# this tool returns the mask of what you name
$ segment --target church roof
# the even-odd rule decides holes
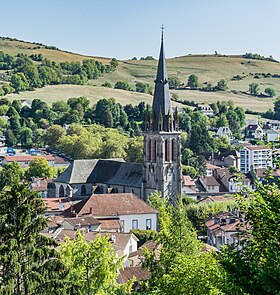
[[[121,159],[108,160],[102,159],[101,160],[95,159],[92,160],[88,159],[82,160],[74,160],[72,164],[54,181],[59,182],[71,184],[90,183],[105,183],[115,185],[128,185],[134,187],[141,187],[142,179],[142,164],[134,163],[128,163]]]
[[[153,112],[155,123],[154,129],[157,131],[173,131],[173,123],[170,130],[168,120],[168,114],[170,117],[170,121],[172,118],[172,110],[169,90],[168,77],[166,67],[165,56],[164,49],[163,36],[162,34],[161,46],[158,64],[157,74],[155,82],[155,88],[153,102]],[[162,130],[160,130],[158,122],[162,119]]]

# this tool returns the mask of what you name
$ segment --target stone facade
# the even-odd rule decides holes
[[[181,146],[180,137],[180,133],[178,130],[178,115],[177,108],[174,114],[173,112],[170,98],[168,80],[165,63],[165,59],[163,45],[163,37],[162,39],[160,54],[158,65],[157,76],[155,82],[155,91],[153,101],[152,111],[147,114],[146,123],[146,131],[144,135],[144,147],[143,170],[143,194],[145,201],[154,190],[160,191],[163,197],[173,199],[181,194],[182,181],[181,178],[181,154],[180,150]]]

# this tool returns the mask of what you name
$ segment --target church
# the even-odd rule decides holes
[[[174,199],[181,194],[182,181],[181,178],[181,147],[178,116],[177,108],[174,112],[171,103],[165,57],[163,37],[162,31],[161,40],[161,45],[156,77],[152,108],[151,112],[146,117],[143,150],[143,164],[126,162],[122,159],[110,159],[74,160],[72,164],[57,178],[48,187],[48,197],[64,197],[68,196],[74,199],[80,199],[94,194],[117,193],[127,193],[132,192],[142,199],[147,200],[148,196],[154,191],[161,191],[162,197]]]

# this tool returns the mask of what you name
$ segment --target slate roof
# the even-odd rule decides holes
[[[161,131],[169,131],[168,120],[168,115],[170,115],[172,121],[173,114],[172,110],[169,90],[168,77],[166,69],[165,58],[163,38],[162,34],[161,46],[158,64],[157,74],[155,82],[155,88],[152,108],[155,122],[154,127],[154,131],[160,131],[158,124],[160,118],[162,118],[163,127]],[[171,129],[170,131],[173,131],[173,123]]]
[[[58,178],[54,181],[59,182],[72,184],[75,183],[85,183],[90,182],[89,178],[94,168],[98,161],[97,159],[91,160],[88,159],[84,160],[75,160]]]
[[[105,183],[111,185],[127,185],[141,188],[142,180],[142,164],[134,163],[127,163],[122,159],[106,160],[102,160],[94,159],[92,160],[87,159],[83,160],[75,160],[54,182],[59,182],[72,184],[83,183]]]
[[[96,194],[89,197],[73,205],[73,208],[70,208],[64,211],[63,215],[67,217],[73,216],[73,212],[71,212],[71,209],[75,211],[78,216],[91,215],[95,217],[110,216],[128,215],[139,214],[144,214],[157,213],[157,211],[142,200],[132,193],[119,193],[117,194]]]

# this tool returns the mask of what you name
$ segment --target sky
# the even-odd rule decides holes
[[[0,36],[16,38],[22,40],[42,43],[48,45],[53,45],[61,49],[88,55],[110,57],[114,57],[118,59],[129,59],[135,56],[138,58],[149,55],[158,57],[162,23],[165,27],[164,34],[166,56],[171,57],[201,53],[212,54],[216,51],[221,54],[243,54],[247,52],[257,53],[266,56],[271,55],[280,61],[280,16],[280,0],[150,0],[12,0],[1,3],[1,18]]]

